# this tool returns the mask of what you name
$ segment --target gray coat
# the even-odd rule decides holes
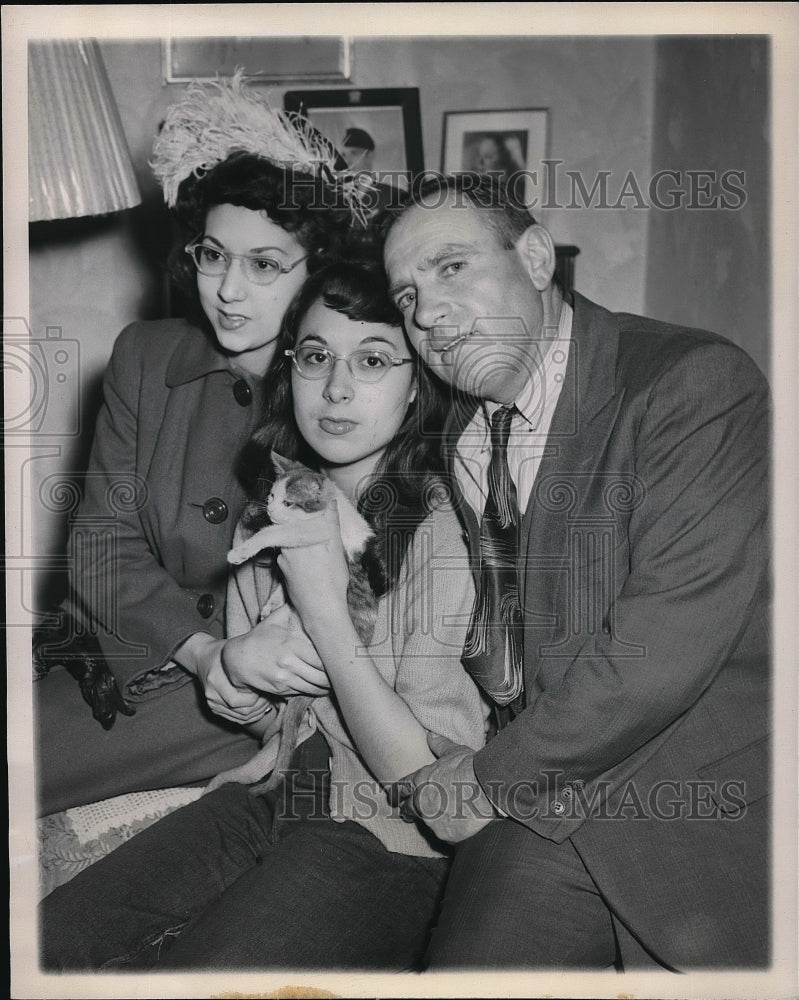
[[[110,666],[128,697],[139,698],[162,689],[165,683],[189,679],[182,670],[160,671],[176,648],[190,635],[200,630],[222,637],[227,570],[226,555],[245,497],[234,470],[236,455],[259,421],[261,410],[260,388],[233,371],[211,336],[181,319],[134,323],[119,334],[104,379],[104,403],[98,418],[83,500],[71,531],[70,558],[72,592],[82,614],[96,620],[100,642]]]

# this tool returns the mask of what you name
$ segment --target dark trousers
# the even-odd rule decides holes
[[[569,968],[607,968],[616,964],[616,944],[612,917],[571,842],[556,845],[511,820],[497,820],[457,848],[440,917],[432,938],[428,959],[430,971],[464,968],[501,968],[507,970],[526,967]]]
[[[83,700],[77,683],[64,669],[55,669],[33,684],[36,735],[38,814],[45,815],[129,792],[206,782],[217,773],[244,763],[258,751],[259,742],[237,726],[228,723],[210,712],[195,683],[176,686],[136,704],[136,715],[129,717],[119,714],[112,728],[106,732],[92,716],[90,709]]]
[[[373,835],[354,822],[334,823],[327,814],[327,746],[318,734],[298,749],[293,764],[300,770],[294,781],[265,796],[251,796],[243,785],[229,785],[164,818],[49,895],[40,906],[41,953],[43,970],[122,969],[184,969],[351,968],[406,970],[418,967],[434,920],[448,863],[442,858],[418,858],[389,852]]]
[[[690,822],[691,850],[685,850],[685,836],[676,839],[676,824],[657,822],[650,835],[661,838],[644,854],[625,839],[624,823],[606,823],[602,842],[596,840],[596,828],[586,825],[574,839],[557,844],[510,820],[497,820],[457,847],[439,919],[432,937],[428,958],[429,971],[465,968],[659,969],[680,971],[691,968],[762,968],[769,964],[769,809],[765,799],[749,805],[743,819]],[[749,825],[748,850],[742,850],[740,825]],[[680,866],[662,865],[669,854]]]

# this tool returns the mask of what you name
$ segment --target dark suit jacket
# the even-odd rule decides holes
[[[166,662],[176,647],[197,630],[222,636],[227,569],[226,556],[245,498],[234,468],[237,454],[261,419],[260,388],[251,380],[247,389],[208,335],[181,319],[132,324],[118,336],[103,382],[104,403],[97,421],[83,501],[72,527],[71,578],[74,600],[99,623],[99,639],[110,666],[129,697],[156,695],[162,682],[189,678],[182,671],[141,677]]]
[[[761,801],[769,790],[769,397],[765,378],[742,350],[714,334],[608,312],[576,295],[568,370],[521,530],[519,581],[524,616],[526,709],[474,757],[477,777],[497,806],[538,834],[558,842],[570,837],[615,913],[645,942],[662,941],[660,959],[678,966],[705,935],[730,935],[714,927],[711,914],[738,906],[743,916],[733,938],[745,938],[752,911],[767,900],[767,842]],[[477,403],[463,399],[450,416],[449,455]],[[460,504],[473,551],[477,550],[477,520],[467,504]],[[719,940],[717,953],[728,958],[746,944]]]

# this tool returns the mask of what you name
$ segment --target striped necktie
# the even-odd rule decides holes
[[[480,528],[480,557],[478,587],[464,649],[463,663],[473,678],[497,704],[503,706],[520,701],[523,684],[522,664],[523,642],[523,629],[517,579],[518,529],[520,519],[515,485],[510,477],[507,459],[507,447],[514,407],[502,407],[493,414],[491,422],[491,458],[488,473],[488,493]]]

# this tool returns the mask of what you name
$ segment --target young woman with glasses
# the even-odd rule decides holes
[[[324,472],[371,522],[385,557],[374,638],[364,649],[353,624],[347,600],[348,573],[334,511],[329,511],[331,541],[283,550],[274,563],[257,559],[236,568],[229,581],[229,637],[224,661],[242,684],[259,685],[259,655],[265,653],[257,622],[276,573],[281,573],[292,602],[330,677],[331,692],[311,701],[309,735],[298,747],[285,777],[275,790],[257,796],[244,784],[226,784],[161,820],[48,896],[41,905],[42,968],[63,970],[349,968],[409,970],[419,967],[447,871],[446,851],[390,805],[384,786],[435,760],[433,750],[483,746],[486,716],[478,690],[459,662],[474,594],[461,528],[436,471],[440,401],[425,370],[415,362],[381,275],[339,262],[310,276],[290,310],[267,383],[267,420],[256,440],[271,443],[280,454]],[[272,489],[268,445],[251,452],[262,498]]]
[[[233,83],[193,88],[169,110],[156,142],[152,166],[174,215],[178,237],[173,270],[198,307],[190,318],[133,323],[117,339],[104,380],[104,404],[99,414],[83,498],[71,540],[70,593],[61,628],[39,645],[34,659],[42,674],[37,683],[39,809],[42,815],[131,791],[200,782],[249,758],[257,744],[240,725],[258,720],[267,709],[266,695],[322,694],[329,684],[311,642],[272,629],[258,692],[232,687],[221,668],[218,653],[223,632],[227,553],[245,496],[235,468],[238,452],[262,418],[262,378],[270,363],[286,308],[308,275],[335,251],[350,227],[357,200],[345,182],[320,166],[335,162],[335,154],[305,125],[271,108],[235,79]]]

